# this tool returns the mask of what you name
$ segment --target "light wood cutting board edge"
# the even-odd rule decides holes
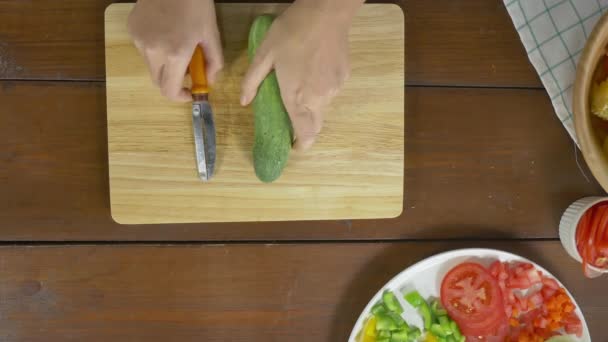
[[[404,159],[402,156],[401,161],[401,167],[402,173],[399,186],[401,195],[398,207],[396,203],[391,205],[395,207],[395,209],[391,214],[387,214],[387,212],[379,213],[376,215],[372,212],[366,214],[366,217],[353,217],[349,215],[339,216],[335,216],[331,218],[320,218],[308,217],[286,218],[278,217],[275,219],[272,217],[266,217],[261,220],[253,220],[249,219],[241,220],[215,220],[203,221],[206,222],[244,222],[251,221],[255,222],[266,221],[308,221],[329,220],[352,219],[364,220],[369,219],[388,219],[398,217],[403,214],[403,203],[404,199],[403,194],[404,181],[403,170]],[[116,217],[112,199],[111,200],[111,211],[112,217],[117,223],[130,225],[133,224],[151,224],[174,223],[192,223],[203,222],[196,220],[188,221],[178,220],[170,222],[141,222],[138,220],[131,222],[127,219]],[[405,110],[405,51],[403,51],[403,75],[404,79],[403,86],[403,91],[404,95],[403,100],[404,112]],[[396,6],[404,17],[402,25],[404,31],[402,35],[405,35],[405,14],[400,6],[393,4],[382,4],[385,6]],[[106,13],[114,6],[119,6],[130,5],[128,4],[112,4],[106,8]],[[402,136],[403,143],[405,143],[404,133]],[[113,167],[109,162],[109,168]],[[112,198],[112,190],[110,193],[111,198]],[[229,5],[235,5],[233,2]],[[245,5],[252,5],[250,4],[242,4]]]

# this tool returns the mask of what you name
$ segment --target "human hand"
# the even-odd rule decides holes
[[[275,20],[258,50],[242,83],[241,104],[247,106],[256,96],[258,87],[271,70],[275,70],[282,98],[294,128],[295,140],[294,149],[305,150],[312,146],[323,125],[323,112],[342,87],[350,74],[349,57],[348,34],[352,18],[363,1],[359,0],[297,0],[288,9]]]
[[[223,56],[213,0],[138,0],[128,19],[128,30],[134,41],[135,45],[143,56],[151,74],[152,80],[160,89],[161,93],[171,100],[184,102],[193,100],[189,89],[183,87],[185,76],[196,45],[200,44],[205,54],[207,78],[211,85],[215,79],[217,74],[223,67]]]

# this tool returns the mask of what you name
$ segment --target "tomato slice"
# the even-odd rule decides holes
[[[484,336],[495,333],[501,325],[506,323],[506,319],[501,290],[495,278],[493,278],[489,271],[480,264],[472,262],[466,262],[458,265],[448,272],[441,283],[441,301],[451,318],[457,322],[464,335],[477,336]]]

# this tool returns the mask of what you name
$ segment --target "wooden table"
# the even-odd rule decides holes
[[[357,316],[372,294],[396,273],[415,262],[440,251],[463,247],[494,247],[528,256],[554,272],[573,292],[586,315],[594,341],[608,341],[608,334],[602,325],[608,315],[607,277],[588,281],[582,275],[580,265],[569,258],[558,241],[557,227],[561,214],[570,203],[584,196],[605,194],[582,163],[582,157],[559,122],[500,0],[412,0],[399,2],[406,12],[407,61],[404,213],[397,219],[385,220],[239,224],[201,224],[122,227],[111,220],[109,209],[104,72],[103,13],[110,0],[0,0],[0,244],[0,341],[106,341],[110,340],[209,341],[345,341]]]

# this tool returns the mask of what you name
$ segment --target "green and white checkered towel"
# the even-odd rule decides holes
[[[503,0],[522,41],[531,62],[540,76],[541,80],[551,99],[555,111],[572,138],[576,141],[572,111],[572,94],[575,75],[576,65],[589,35],[602,15],[608,8],[608,0]]]

